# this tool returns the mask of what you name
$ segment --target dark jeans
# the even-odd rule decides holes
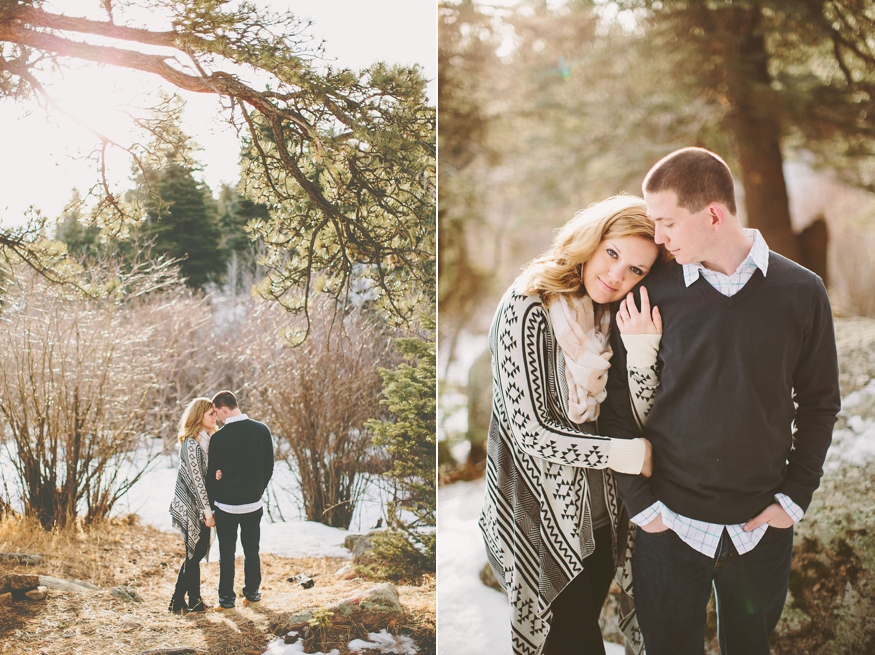
[[[183,602],[187,593],[190,606],[194,605],[201,596],[200,585],[200,563],[207,554],[210,546],[210,529],[202,524],[200,535],[191,558],[187,558],[180,568],[173,597]]]
[[[713,587],[716,598],[719,644],[722,655],[769,655],[768,639],[779,621],[787,595],[794,530],[769,527],[756,548],[740,556],[725,529],[713,559],[703,555],[686,544],[671,530],[654,534],[637,529],[633,558],[634,596],[637,615],[648,655],[699,655],[703,654],[707,606]]]
[[[584,570],[572,580],[552,603],[553,618],[544,650],[544,655],[562,655],[567,654],[596,655],[605,653],[603,638],[598,620],[615,572],[610,525],[595,531],[596,550],[583,561]]]
[[[233,601],[236,597],[234,589],[236,546],[239,526],[240,539],[244,555],[244,583],[243,592],[244,596],[250,596],[258,592],[261,582],[259,547],[260,541],[260,523],[263,513],[262,509],[244,514],[232,514],[216,508],[215,514],[220,556],[220,574],[218,592],[220,601]]]

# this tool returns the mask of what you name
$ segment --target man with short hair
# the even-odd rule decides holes
[[[781,615],[788,588],[794,523],[802,517],[818,485],[840,402],[836,348],[831,309],[821,278],[769,249],[759,231],[744,229],[737,217],[732,176],[727,165],[717,155],[701,148],[684,148],[663,158],[650,170],[643,183],[644,197],[656,225],[655,240],[673,253],[675,260],[655,271],[644,281],[652,305],[659,307],[665,325],[659,351],[660,385],[643,434],[653,444],[653,477],[615,474],[631,520],[638,525],[632,563],[636,611],[648,655],[703,654],[707,605],[713,588],[717,600],[718,638],[722,654],[769,654],[768,640]],[[610,437],[640,437],[630,412],[623,343],[615,337],[608,398],[602,406],[599,428]],[[623,304],[616,319],[620,325],[629,317]]]
[[[235,395],[229,391],[221,391],[211,399],[215,409],[224,426],[211,437],[208,456],[208,487],[211,500],[215,507],[215,516],[220,555],[219,606],[225,609],[235,608],[236,594],[234,590],[235,562],[238,527],[244,555],[244,577],[243,596],[249,603],[260,602],[261,571],[259,554],[260,540],[260,523],[263,512],[262,497],[273,472],[274,454],[271,434],[267,426],[251,419],[239,409]]]

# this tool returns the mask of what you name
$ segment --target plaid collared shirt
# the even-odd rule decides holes
[[[692,284],[701,276],[725,296],[730,297],[739,291],[751,278],[757,267],[761,270],[764,278],[767,274],[769,249],[764,239],[759,231],[754,229],[745,229],[744,234],[754,241],[747,257],[732,275],[727,275],[707,268],[700,263],[695,263],[683,265],[684,284],[688,287]]]
[[[769,526],[765,524],[749,532],[744,531],[743,524],[727,525],[710,523],[689,518],[676,513],[659,501],[630,519],[638,526],[646,525],[661,514],[665,525],[674,531],[688,545],[709,557],[714,557],[722,534],[725,529],[739,554],[749,552],[757,545]],[[690,286],[701,276],[723,295],[730,297],[739,291],[751,278],[758,268],[767,276],[769,248],[758,230],[744,229],[745,234],[753,240],[750,253],[735,272],[730,276],[706,268],[700,263],[683,265],[683,273],[686,286]],[[774,496],[795,523],[799,521],[805,512],[785,494],[778,493]]]

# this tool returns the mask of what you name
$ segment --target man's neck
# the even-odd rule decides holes
[[[753,246],[753,239],[745,234],[742,226],[738,227],[724,234],[719,246],[719,250],[711,257],[701,262],[704,267],[728,276],[735,272],[750,253]]]
[[[239,416],[242,414],[241,410],[238,408],[233,409],[235,410],[230,410],[228,416],[228,418],[232,417]]]

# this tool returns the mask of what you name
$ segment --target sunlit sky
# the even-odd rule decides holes
[[[60,215],[75,186],[84,194],[98,179],[95,159],[87,159],[100,142],[86,127],[56,111],[45,112],[30,102],[0,101],[0,225],[18,225],[31,204],[52,220]],[[433,0],[255,0],[277,11],[288,10],[314,22],[310,30],[316,41],[324,41],[325,54],[334,66],[362,69],[377,61],[421,66],[428,81],[430,103],[437,102],[437,2]],[[124,146],[130,145],[132,137],[129,108],[152,105],[161,89],[173,90],[152,75],[83,63],[62,78],[53,79],[48,89],[65,112]],[[183,128],[203,149],[197,156],[204,167],[201,177],[215,192],[222,182],[237,182],[239,139],[218,113],[219,101],[214,96],[181,92],[187,104]],[[54,5],[47,3],[45,9],[69,15],[103,19],[100,0],[55,0]],[[119,190],[130,186],[130,156],[118,149],[108,156],[109,176]]]

